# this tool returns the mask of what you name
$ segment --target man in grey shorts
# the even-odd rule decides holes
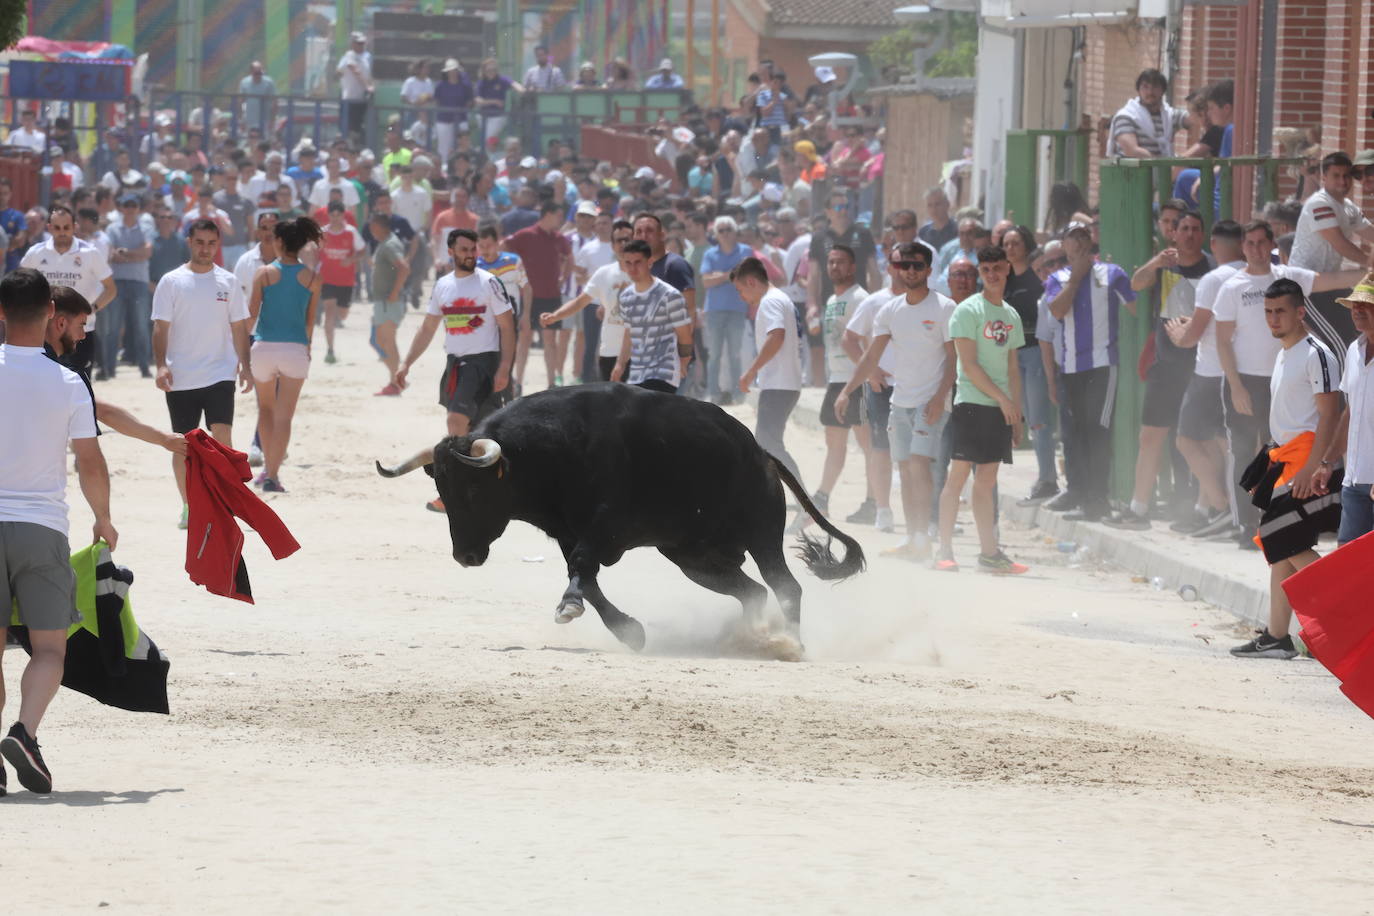
[[[19,717],[0,745],[0,755],[16,770],[20,784],[34,793],[50,793],[53,781],[36,742],[37,727],[62,681],[68,627],[81,619],[75,608],[75,582],[67,537],[66,450],[69,441],[76,457],[81,489],[95,516],[94,537],[115,548],[118,535],[110,521],[108,469],[98,444],[91,396],[80,376],[44,355],[45,332],[54,310],[49,282],[35,270],[21,268],[0,279],[0,316],[6,324],[7,341],[0,349],[0,426],[7,442],[0,455],[0,609],[0,647],[11,622],[10,607],[16,602],[18,623],[27,628],[33,654],[23,675]],[[0,763],[0,796],[5,792],[5,767]],[[0,709],[5,698],[0,678]]]

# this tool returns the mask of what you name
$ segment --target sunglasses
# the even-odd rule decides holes
[[[891,228],[895,231],[910,231],[915,229],[916,227],[914,223],[906,223],[902,224],[894,224]]]
[[[929,269],[929,265],[922,261],[910,261],[905,260],[901,261],[896,261],[892,262],[895,268],[902,271],[917,271]]]

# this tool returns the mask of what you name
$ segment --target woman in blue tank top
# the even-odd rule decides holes
[[[306,216],[278,222],[273,233],[278,258],[257,271],[249,304],[250,319],[254,322],[251,368],[255,382],[259,413],[258,429],[265,468],[256,481],[264,492],[286,492],[279,481],[280,467],[288,446],[293,416],[309,368],[310,348],[320,294],[319,275],[300,263],[299,254],[308,243],[322,241],[320,226]]]

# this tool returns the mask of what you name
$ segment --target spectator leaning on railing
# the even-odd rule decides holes
[[[1344,260],[1364,265],[1368,260],[1368,251],[1360,242],[1374,242],[1374,225],[1349,196],[1353,186],[1352,161],[1344,152],[1334,152],[1321,161],[1321,188],[1305,200],[1297,223],[1290,262],[1293,266],[1321,273],[1339,271]],[[1313,305],[1336,329],[1346,345],[1356,336],[1349,312],[1336,304],[1338,292],[1318,293],[1313,296]]]
[[[1164,100],[1168,85],[1167,80],[1159,70],[1147,69],[1138,76],[1136,83],[1137,97],[1127,102],[1112,118],[1107,150],[1108,156],[1123,156],[1131,158],[1158,158],[1172,155],[1174,134],[1189,127],[1188,114],[1186,110],[1170,106]]]

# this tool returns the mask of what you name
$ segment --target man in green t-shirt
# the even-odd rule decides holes
[[[1016,352],[1024,343],[1024,333],[1017,311],[1003,301],[1010,265],[1001,246],[989,245],[978,251],[978,270],[984,288],[959,304],[949,319],[949,334],[958,356],[954,407],[950,417],[951,463],[941,497],[940,518],[941,549],[934,568],[954,572],[959,568],[953,557],[952,542],[960,493],[971,472],[974,478],[971,503],[980,543],[979,568],[997,574],[1021,574],[1029,568],[1008,558],[998,544],[994,516],[994,495],[1000,462],[1011,463],[1012,449],[1019,439],[1022,424],[1020,378]]]

